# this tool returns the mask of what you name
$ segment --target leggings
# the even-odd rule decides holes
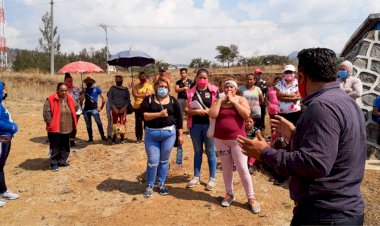
[[[241,149],[236,140],[223,140],[216,138],[214,138],[215,143],[216,151],[219,155],[222,166],[223,171],[223,177],[225,185],[226,193],[233,195],[233,168],[234,162],[238,172],[245,191],[248,199],[254,199],[253,184],[248,168],[247,163],[247,157],[243,154]]]

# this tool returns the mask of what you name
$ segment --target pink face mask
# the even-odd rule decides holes
[[[294,80],[295,76],[295,74],[293,73],[289,74],[285,74],[284,78],[285,76],[285,80],[290,81]]]
[[[207,86],[208,82],[208,80],[203,78],[201,80],[200,78],[197,82],[197,86],[200,88],[205,88]]]

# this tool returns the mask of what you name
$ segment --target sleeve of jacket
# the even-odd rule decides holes
[[[3,118],[0,117],[0,130],[3,131],[7,131],[11,132],[15,129],[14,127],[14,123],[8,121],[3,119]]]
[[[299,176],[311,178],[319,178],[324,177],[329,174],[331,170],[338,153],[340,129],[340,123],[335,114],[330,110],[329,106],[320,104],[315,104],[308,106],[308,110],[303,115],[305,122],[313,122],[306,125],[299,125],[301,130],[298,131],[299,134],[303,134],[299,137],[299,147],[295,150],[288,151],[269,148],[264,149],[261,156],[263,161],[275,169],[276,172],[282,175]]]
[[[52,119],[52,114],[49,101],[47,100],[46,100],[43,107],[43,117],[46,124],[50,124],[50,123]]]
[[[363,88],[361,80],[358,78],[354,78],[352,86],[353,91],[348,94],[350,96],[355,99],[361,97],[363,93]]]

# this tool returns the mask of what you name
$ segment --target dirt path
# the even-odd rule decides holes
[[[6,104],[14,119],[18,122],[20,129],[13,141],[11,153],[5,169],[8,187],[22,196],[19,200],[8,201],[6,206],[0,209],[0,225],[146,225],[150,224],[161,225],[288,225],[291,219],[293,204],[285,187],[274,186],[267,180],[267,176],[259,172],[253,178],[257,199],[261,202],[262,213],[255,215],[249,211],[243,189],[236,172],[234,182],[236,201],[230,208],[223,208],[219,204],[224,193],[224,189],[220,167],[217,171],[217,186],[212,192],[206,191],[204,183],[192,189],[184,188],[192,174],[192,150],[190,137],[185,138],[184,168],[180,169],[174,167],[175,150],[171,156],[172,163],[167,183],[170,195],[164,197],[156,193],[149,200],[143,197],[146,158],[143,144],[130,143],[113,145],[102,143],[96,129],[94,131],[95,144],[86,145],[87,136],[83,119],[80,119],[78,137],[81,143],[72,152],[69,159],[71,167],[61,168],[59,172],[51,172],[48,168],[48,145],[42,115],[42,103],[8,101]],[[379,171],[367,170],[362,189],[364,196],[367,201],[366,216],[366,225],[376,225],[380,214],[379,200],[380,176]],[[135,139],[133,131],[133,117],[129,116],[128,122],[130,125],[127,136],[131,141]],[[207,182],[207,161],[203,160],[202,179]],[[101,112],[103,123],[106,123],[105,113]]]

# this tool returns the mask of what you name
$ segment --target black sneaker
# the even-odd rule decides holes
[[[71,147],[75,147],[76,145],[75,141],[70,141],[70,145]]]
[[[53,164],[49,166],[51,167],[50,168],[52,172],[60,171],[59,170],[58,164]]]
[[[104,136],[102,138],[103,141],[108,141],[108,138]]]
[[[70,166],[70,164],[66,162],[64,163],[59,163],[58,166],[61,167],[66,167]]]
[[[86,142],[89,143],[94,143],[93,139],[90,139]]]
[[[168,190],[163,184],[160,188],[159,186],[159,191],[160,195],[163,195],[164,196],[169,194]]]

